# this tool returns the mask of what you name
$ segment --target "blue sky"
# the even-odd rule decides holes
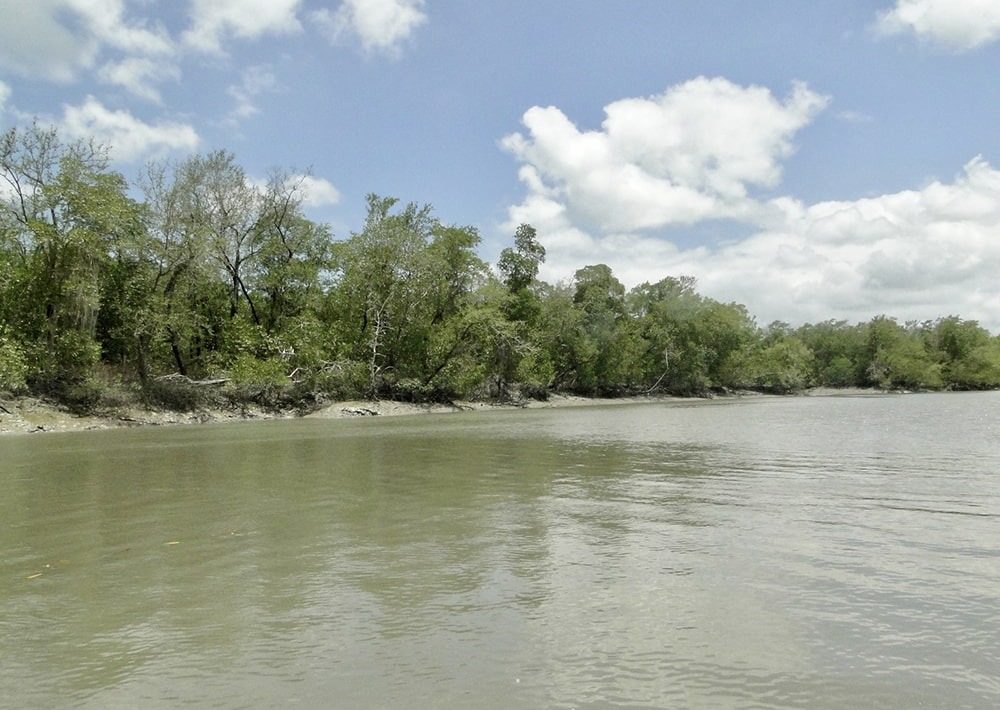
[[[150,158],[179,158],[220,148],[231,150],[251,176],[263,178],[274,167],[312,172],[309,213],[343,238],[361,227],[368,192],[432,205],[443,222],[476,226],[483,236],[482,256],[493,261],[521,221],[534,225],[549,255],[541,276],[554,283],[587,264],[607,263],[628,287],[672,275],[695,275],[702,294],[745,304],[761,324],[842,319],[854,322],[884,313],[905,320],[960,314],[1000,333],[1000,168],[1000,3],[989,0],[723,1],[621,0],[471,2],[463,0],[0,0],[0,123],[4,128],[38,119],[59,125],[65,137],[95,137],[113,146],[117,168],[131,179]]]

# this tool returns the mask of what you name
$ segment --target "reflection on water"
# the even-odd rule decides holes
[[[355,421],[302,421],[18,437],[0,440],[0,700],[3,707],[156,708],[482,707],[991,708],[1000,704],[1000,496],[998,492],[1000,396],[984,394],[899,397],[747,400]]]

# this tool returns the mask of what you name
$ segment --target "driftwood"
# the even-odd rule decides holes
[[[193,380],[187,376],[179,373],[174,373],[166,375],[160,376],[156,378],[157,381],[174,382],[183,382],[195,386],[211,386],[224,384],[230,381],[229,378],[218,378],[199,380]]]
[[[341,410],[345,414],[357,416],[378,416],[379,412],[367,408],[359,407],[346,407]]]

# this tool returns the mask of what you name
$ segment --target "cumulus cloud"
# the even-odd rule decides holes
[[[278,172],[267,178],[250,178],[249,183],[262,192],[266,192],[273,187],[277,186],[282,188],[289,194],[300,200],[302,205],[315,208],[335,205],[340,203],[342,196],[339,190],[328,179],[316,177],[310,173],[293,172],[289,173]]]
[[[187,45],[204,52],[222,54],[222,41],[229,37],[244,39],[255,39],[268,34],[291,34],[301,31],[302,27],[296,14],[302,0],[191,0],[191,27],[183,34],[182,39]]]
[[[21,0],[0,0],[0,16],[4,17],[0,25],[0,66],[21,75],[60,81],[67,81],[73,78],[79,69],[92,67],[101,44],[92,33],[76,31],[81,18],[65,0],[34,0],[28,3]]]
[[[120,86],[135,96],[157,104],[163,101],[157,85],[167,80],[179,81],[180,77],[180,69],[174,64],[145,57],[129,57],[120,61],[107,62],[97,70],[97,78],[104,83]]]
[[[153,26],[127,17],[124,0],[37,0],[27,3],[10,0],[0,0],[0,13],[5,17],[0,27],[0,65],[20,75],[58,81],[69,81],[94,68],[103,53],[116,52],[127,55],[124,59],[109,60],[96,72],[100,81],[121,86],[132,93],[148,100],[159,101],[159,95],[154,83],[179,76],[179,70],[173,62],[176,47],[163,26]]]
[[[88,96],[82,105],[65,107],[60,125],[61,133],[70,138],[94,139],[110,147],[113,157],[120,162],[136,162],[175,151],[191,152],[198,148],[199,138],[194,128],[186,124],[166,121],[150,124],[123,110],[110,110],[94,97]]]
[[[325,179],[306,174],[288,177],[288,182],[297,185],[303,196],[303,205],[310,207],[319,207],[335,205],[341,201],[341,193],[332,183]]]
[[[533,197],[557,200],[572,219],[604,230],[636,230],[691,223],[710,218],[746,218],[760,209],[749,189],[774,187],[781,179],[781,161],[793,152],[792,138],[829,100],[798,83],[784,101],[776,99],[766,87],[740,87],[725,79],[701,77],[676,86],[657,96],[619,100],[605,107],[606,118],[598,131],[582,131],[556,107],[529,109],[522,119],[528,135],[516,133],[503,138],[502,145],[524,164],[520,175]]]
[[[952,182],[935,181],[923,188],[858,200],[806,204],[790,197],[754,198],[757,186],[773,187],[781,177],[781,162],[792,150],[791,138],[827,101],[800,85],[781,103],[761,89],[741,89],[721,80],[697,80],[695,86],[682,85],[652,99],[631,99],[610,105],[601,131],[580,131],[557,109],[532,109],[524,115],[528,136],[514,134],[503,143],[521,161],[520,176],[527,190],[524,200],[508,209],[508,231],[523,221],[534,225],[548,253],[540,275],[551,282],[569,278],[581,266],[605,262],[627,286],[679,275],[696,276],[701,292],[718,300],[744,303],[762,324],[776,320],[803,322],[839,318],[861,322],[881,313],[904,319],[932,318],[952,314],[975,319],[1000,332],[1000,238],[1000,173],[981,158],[972,159]],[[723,237],[711,244],[684,249],[679,238],[693,225],[706,232],[721,219]]]
[[[324,9],[312,13],[312,19],[334,42],[343,40],[347,36],[356,36],[366,51],[395,54],[400,46],[428,18],[423,11],[424,0],[344,0],[335,12]]]
[[[744,303],[763,324],[775,320],[802,322],[839,318],[861,322],[881,313],[905,319],[924,319],[953,314],[976,319],[996,332],[1000,330],[1000,290],[995,277],[1000,267],[1000,172],[978,157],[952,183],[934,182],[924,188],[854,201],[825,202],[809,205],[783,197],[770,202],[771,224],[757,229],[748,237],[711,247],[680,249],[667,236],[591,231],[575,226],[555,204],[521,205],[511,211],[511,222],[532,222],[549,252],[542,276],[552,280],[565,279],[584,264],[607,263],[629,286],[671,275],[695,275],[702,292],[720,300]]]
[[[159,26],[147,27],[145,23],[126,19],[124,0],[65,0],[64,5],[66,9],[74,11],[95,37],[108,46],[128,53],[158,56],[171,55],[174,50],[173,42],[164,28]]]
[[[6,103],[11,95],[11,90],[9,86],[1,80],[0,83],[0,116],[4,113],[6,107]]]
[[[819,203],[809,206],[786,202],[784,228],[764,231],[739,244],[720,249],[701,269],[712,288],[741,294],[747,303],[759,301],[761,310],[776,318],[783,312],[801,320],[837,316],[860,320],[882,313],[906,319],[932,318],[952,314],[978,319],[996,330],[1000,325],[1000,293],[994,277],[1000,267],[1000,173],[979,157],[969,162],[953,183],[934,182],[924,188],[855,201]],[[761,281],[765,273],[771,281]]]
[[[877,31],[889,35],[911,33],[924,40],[960,51],[973,49],[994,41],[1000,38],[1000,5],[993,0],[897,0],[895,7],[879,13],[876,24]]]

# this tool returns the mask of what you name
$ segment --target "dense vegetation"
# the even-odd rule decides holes
[[[859,325],[833,321],[793,328],[781,323],[759,328],[745,307],[700,296],[692,278],[671,276],[627,291],[606,265],[585,266],[570,283],[546,284],[536,278],[545,253],[532,226],[521,225],[493,270],[476,255],[480,237],[474,227],[447,225],[428,207],[371,194],[364,229],[341,240],[303,215],[303,178],[276,171],[263,186],[252,183],[231,154],[223,151],[148,166],[134,186],[110,168],[106,149],[86,142],[64,143],[55,131],[34,125],[5,132],[0,144],[0,392],[49,396],[84,410],[139,398],[150,404],[190,409],[210,396],[235,403],[306,407],[325,398],[379,397],[416,400],[543,397],[551,390],[605,396],[658,392],[694,395],[739,388],[787,393],[815,385],[923,389],[1000,387],[1000,341],[974,322],[951,316],[932,322],[902,324],[883,316]]]

